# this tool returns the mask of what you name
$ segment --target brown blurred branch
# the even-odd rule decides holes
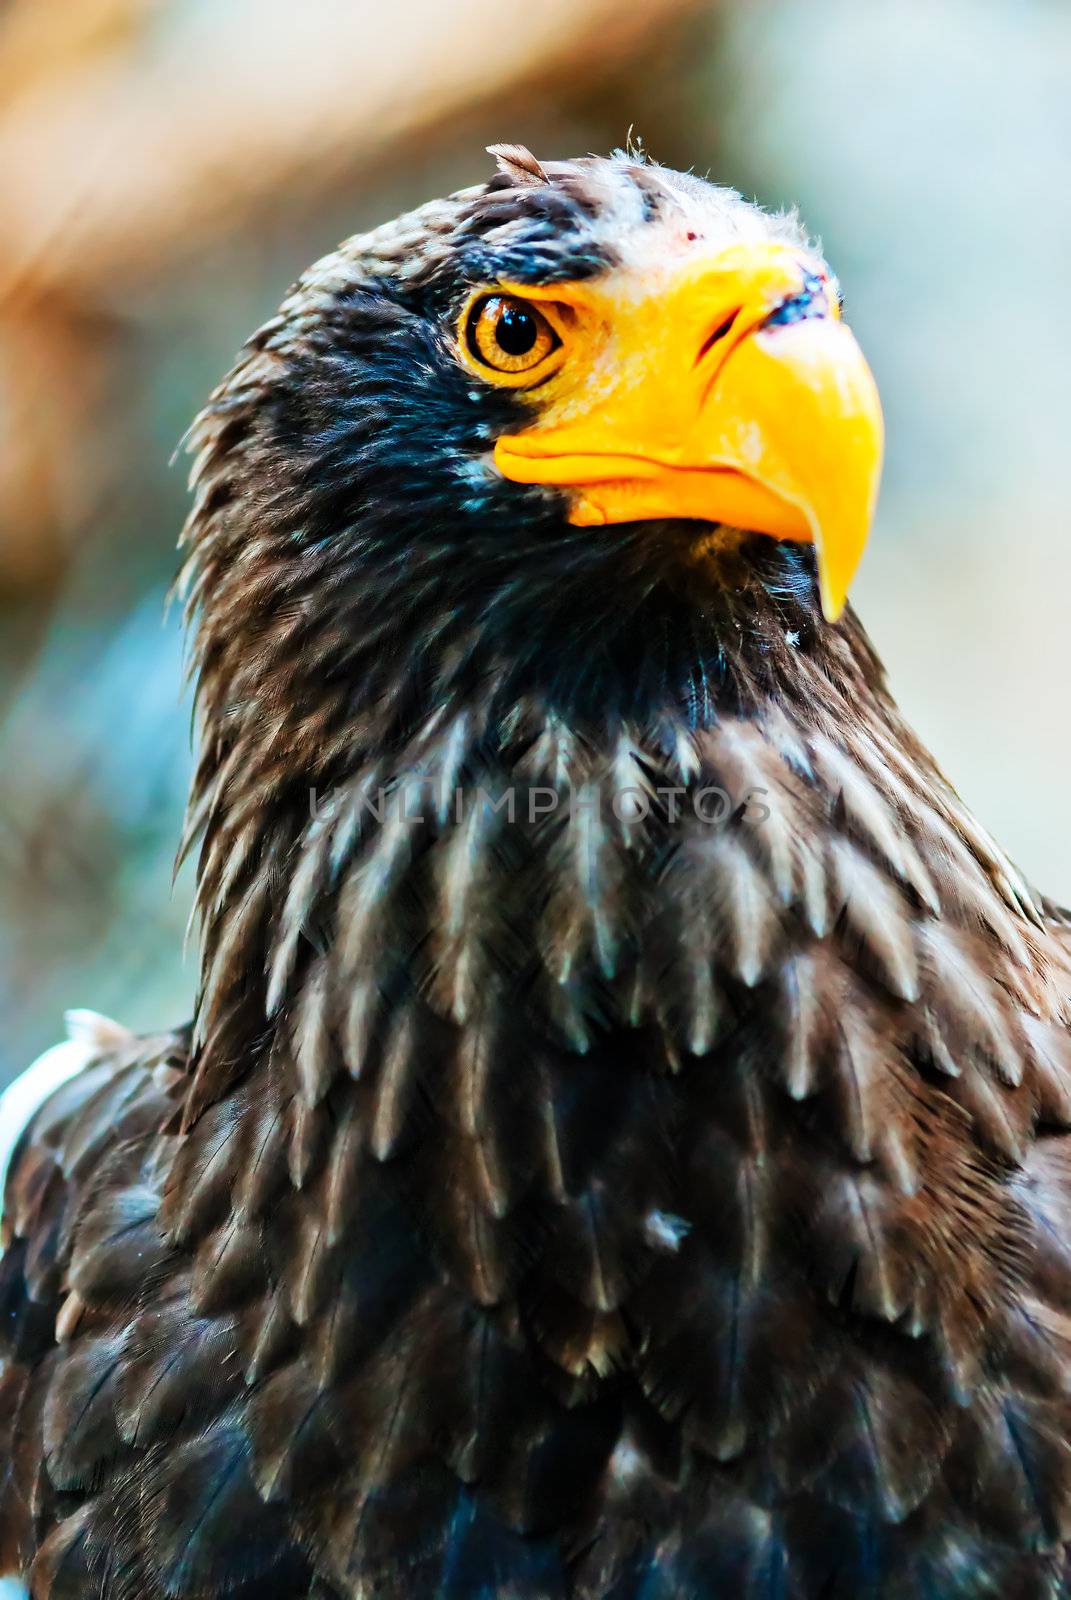
[[[112,393],[116,331],[113,321],[82,312],[67,301],[54,305],[48,297],[10,297],[0,308],[0,589],[23,591],[51,583],[65,556],[61,531],[77,526],[98,498],[107,474],[107,465],[87,445],[94,436],[101,411],[116,399]]]
[[[187,10],[172,0],[11,0],[0,21],[0,437],[0,584],[40,582],[63,560],[63,544],[79,521],[70,479],[93,475],[78,451],[78,432],[92,404],[105,404],[98,319],[122,314],[127,294],[175,275],[212,238],[252,234],[290,200],[305,206],[415,147],[474,106],[502,106],[501,138],[512,136],[510,108],[525,87],[598,84],[698,0],[534,0],[513,8],[488,0],[237,0]]]
[[[81,65],[62,64],[55,80],[37,81],[0,115],[0,292],[32,278],[86,298],[110,299],[212,233],[242,229],[292,187],[324,189],[366,167],[391,146],[422,136],[475,102],[509,101],[521,85],[560,70],[571,78],[603,72],[689,5],[690,0],[646,0],[642,6],[621,5],[621,0],[533,0],[514,11],[497,0],[404,0],[398,4],[320,0],[247,0],[202,11],[162,50],[154,47],[152,30],[137,48],[127,35],[119,49]]]
[[[0,106],[6,106],[36,85],[55,80],[68,69],[81,70],[92,56],[107,54],[136,39],[149,8],[158,6],[161,0],[81,0],[74,6],[67,0],[11,0],[0,18]]]

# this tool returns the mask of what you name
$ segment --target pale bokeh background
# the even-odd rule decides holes
[[[608,150],[634,129],[657,159],[707,172],[775,204],[795,199],[846,283],[849,315],[874,363],[887,409],[890,456],[879,523],[855,595],[906,710],[975,809],[1037,883],[1071,902],[1067,732],[1071,366],[1067,277],[1071,238],[1071,8],[1057,0],[755,0],[528,0],[524,7],[483,0],[302,0],[257,0],[7,0],[0,17],[0,861],[0,1083],[58,1035],[64,1005],[91,1005],[143,1027],[179,1020],[189,1007],[193,971],[180,950],[191,885],[169,881],[190,758],[177,620],[160,621],[184,504],[184,468],[167,466],[184,426],[243,338],[276,304],[295,273],[339,237],[488,172],[484,143],[520,139],[544,156]]]

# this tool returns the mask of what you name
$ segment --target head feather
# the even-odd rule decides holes
[[[548,173],[534,155],[524,145],[504,143],[487,147],[487,152],[495,158],[499,172],[511,178],[517,183],[524,185],[548,183],[550,179]]]

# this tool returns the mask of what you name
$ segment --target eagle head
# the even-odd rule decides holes
[[[194,428],[197,494],[188,531],[191,588],[202,613],[201,665],[225,661],[229,696],[292,707],[364,691],[369,705],[406,702],[410,719],[478,679],[491,695],[531,690],[601,705],[690,670],[675,660],[700,611],[730,646],[771,590],[799,603],[785,626],[803,632],[839,615],[873,515],[883,441],[874,381],[841,313],[837,282],[793,216],[769,215],[728,189],[626,157],[541,163],[520,147],[501,146],[494,178],[345,243],[299,279],[276,317],[256,334]]]

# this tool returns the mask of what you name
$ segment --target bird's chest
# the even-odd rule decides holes
[[[203,1313],[233,1317],[246,1377],[232,1379],[259,1491],[301,1505],[338,1591],[365,1577],[430,1585],[452,1544],[540,1595],[604,1596],[633,1561],[658,1561],[681,1593],[702,1553],[704,1582],[793,1563],[803,1595],[895,1595],[906,1571],[940,1572],[946,1559],[998,1560],[979,1531],[988,1495],[1007,1508],[1007,1541],[1027,1580],[1052,1568],[1048,1557],[1025,1557],[1060,1502],[1056,1460],[1063,1405],[1040,1353],[1054,1351],[1051,1302],[1043,1332],[999,1306],[1002,1240],[980,1242],[970,1208],[994,1203],[982,1189],[962,1191],[954,1227],[936,1215],[938,1174],[911,1188],[876,1160],[862,1165],[823,1124],[821,1109],[787,1097],[762,1056],[763,1006],[744,1007],[718,1049],[668,1067],[658,1035],[611,1026],[584,1053],[554,1045],[536,1031],[516,998],[497,1012],[495,1034],[400,1021],[371,1045],[367,1077],[339,1073],[311,1112],[278,1063],[244,1091],[236,1212],[199,1245],[193,1295]],[[1020,1273],[1034,1247],[1020,1234]],[[566,1584],[577,1547],[587,1552]]]
[[[194,1297],[208,1308],[236,1297],[258,1487],[304,1499],[336,1579],[392,1561],[412,1542],[442,1552],[447,1528],[466,1528],[512,1572],[543,1551],[539,1594],[567,1593],[552,1573],[564,1550],[586,1551],[568,1592],[596,1600],[656,1543],[678,1593],[731,1556],[756,1575],[795,1563],[802,1595],[945,1593],[959,1561],[985,1561],[999,1506],[1011,1582],[1040,1569],[1063,1516],[1062,1318],[1071,1278],[1058,1246],[1064,1193],[1060,1171],[1015,1177],[1053,1084],[1031,1074],[1036,1059],[1009,1019],[1031,976],[934,888],[940,853],[919,834],[896,836],[877,793],[835,793],[740,730],[667,799],[638,761],[629,805],[600,768],[566,815],[543,771],[493,771],[457,799],[396,800],[367,827],[332,799],[310,834],[269,951],[271,1033],[237,1098],[201,1119],[193,1138],[211,1140],[229,1115],[240,1138],[228,1213],[198,1249]],[[986,872],[973,860],[975,904],[1004,922]],[[922,1574],[882,1591],[873,1573],[909,1571]],[[725,1592],[746,1592],[739,1570],[724,1568]]]

